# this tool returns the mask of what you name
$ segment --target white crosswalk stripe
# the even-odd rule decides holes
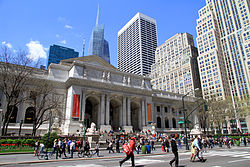
[[[248,152],[244,152],[236,151],[238,152],[231,150],[233,151],[218,151],[212,150],[206,153],[203,153],[204,156],[224,156],[222,157],[226,156],[225,157],[227,156],[237,158],[237,157],[244,158],[248,158],[250,157],[250,153]]]

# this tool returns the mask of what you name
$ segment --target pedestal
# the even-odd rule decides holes
[[[122,129],[126,131],[124,132],[129,132],[127,133],[133,132],[133,126],[123,126]]]
[[[104,131],[108,132],[112,129],[111,126],[112,125],[100,125],[100,132],[104,132]]]
[[[190,135],[192,135],[193,138],[196,134],[197,135],[201,138],[202,134],[203,134],[199,127],[199,125],[195,125],[195,127],[191,130]]]

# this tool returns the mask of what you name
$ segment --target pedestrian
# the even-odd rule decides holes
[[[116,139],[115,143],[116,145],[116,152],[119,153],[120,153],[120,143],[119,139]]]
[[[62,153],[65,157],[67,157],[66,152],[66,147],[67,143],[65,138],[62,142],[61,147],[60,157],[59,155],[60,159],[61,157]]]
[[[177,139],[178,145],[178,149],[181,149],[181,142],[180,138]]]
[[[192,159],[192,162],[194,162],[196,155],[198,157],[201,162],[205,162],[206,160],[207,159],[203,159],[203,158],[199,156],[199,151],[201,151],[201,144],[199,144],[199,138],[196,134],[194,141],[193,142],[193,146],[195,150],[195,152]]]
[[[165,150],[166,146],[165,143],[165,139],[163,139],[161,143],[163,153],[164,152],[166,152],[166,148]]]
[[[95,149],[95,153],[93,155],[97,154],[98,158],[99,156],[99,141],[97,141],[96,144]]]
[[[151,152],[151,146],[149,142],[148,142],[146,146],[147,155],[148,154],[152,153]]]
[[[193,162],[193,157],[195,154],[195,149],[193,144],[194,138],[193,138],[191,142],[191,151],[190,162]]]
[[[151,141],[151,146],[152,150],[155,150],[154,144],[154,140],[152,138]]]
[[[167,152],[170,152],[170,144],[168,138],[166,138],[165,141],[165,145]]]
[[[88,141],[88,139],[86,139],[84,146],[84,153],[87,154],[88,154],[90,149],[90,145]]]
[[[69,155],[70,153],[70,148],[71,140],[69,139],[67,143],[68,153]]]
[[[137,154],[139,154],[140,148],[140,142],[139,139],[136,143],[136,150]]]
[[[40,143],[40,148],[39,155],[43,153],[44,153],[44,151],[45,145],[42,143]]]
[[[243,141],[245,148],[246,146],[246,139],[247,138],[243,137]]]
[[[39,149],[39,145],[40,145],[38,140],[37,139],[34,145],[34,156],[39,156],[39,151],[38,153]]]
[[[70,158],[73,158],[73,154],[75,149],[75,141],[72,141],[70,144]]]
[[[178,150],[176,142],[176,139],[178,139],[178,134],[172,134],[171,147],[172,151],[174,155],[174,158],[169,162],[171,163],[169,163],[171,167],[172,167],[173,162],[175,162],[175,167],[178,167],[178,161],[179,163],[178,154]]]
[[[112,150],[112,153],[114,153],[113,146],[113,141],[111,140],[108,145],[109,155]]]
[[[131,158],[132,166],[133,167],[135,167],[134,157],[134,153],[133,153],[135,150],[135,138],[134,137],[130,138],[130,139],[129,143],[125,143],[123,146],[123,149],[126,154],[126,157],[121,161],[119,161],[120,167],[121,167],[123,163]],[[128,149],[130,151],[125,151]]]

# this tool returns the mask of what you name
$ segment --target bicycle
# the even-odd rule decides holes
[[[93,154],[93,152],[94,151],[90,150],[86,152],[83,148],[82,150],[79,150],[78,153],[78,157],[81,158],[85,157],[85,156],[89,158],[91,158]]]
[[[39,160],[45,159],[46,160],[51,159],[55,159],[55,156],[53,152],[47,152],[47,156],[46,157],[46,152],[42,151],[44,152],[39,153],[39,155],[37,156]]]

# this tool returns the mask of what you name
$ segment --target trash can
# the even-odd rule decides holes
[[[142,154],[146,154],[147,149],[146,146],[147,145],[142,145]]]

